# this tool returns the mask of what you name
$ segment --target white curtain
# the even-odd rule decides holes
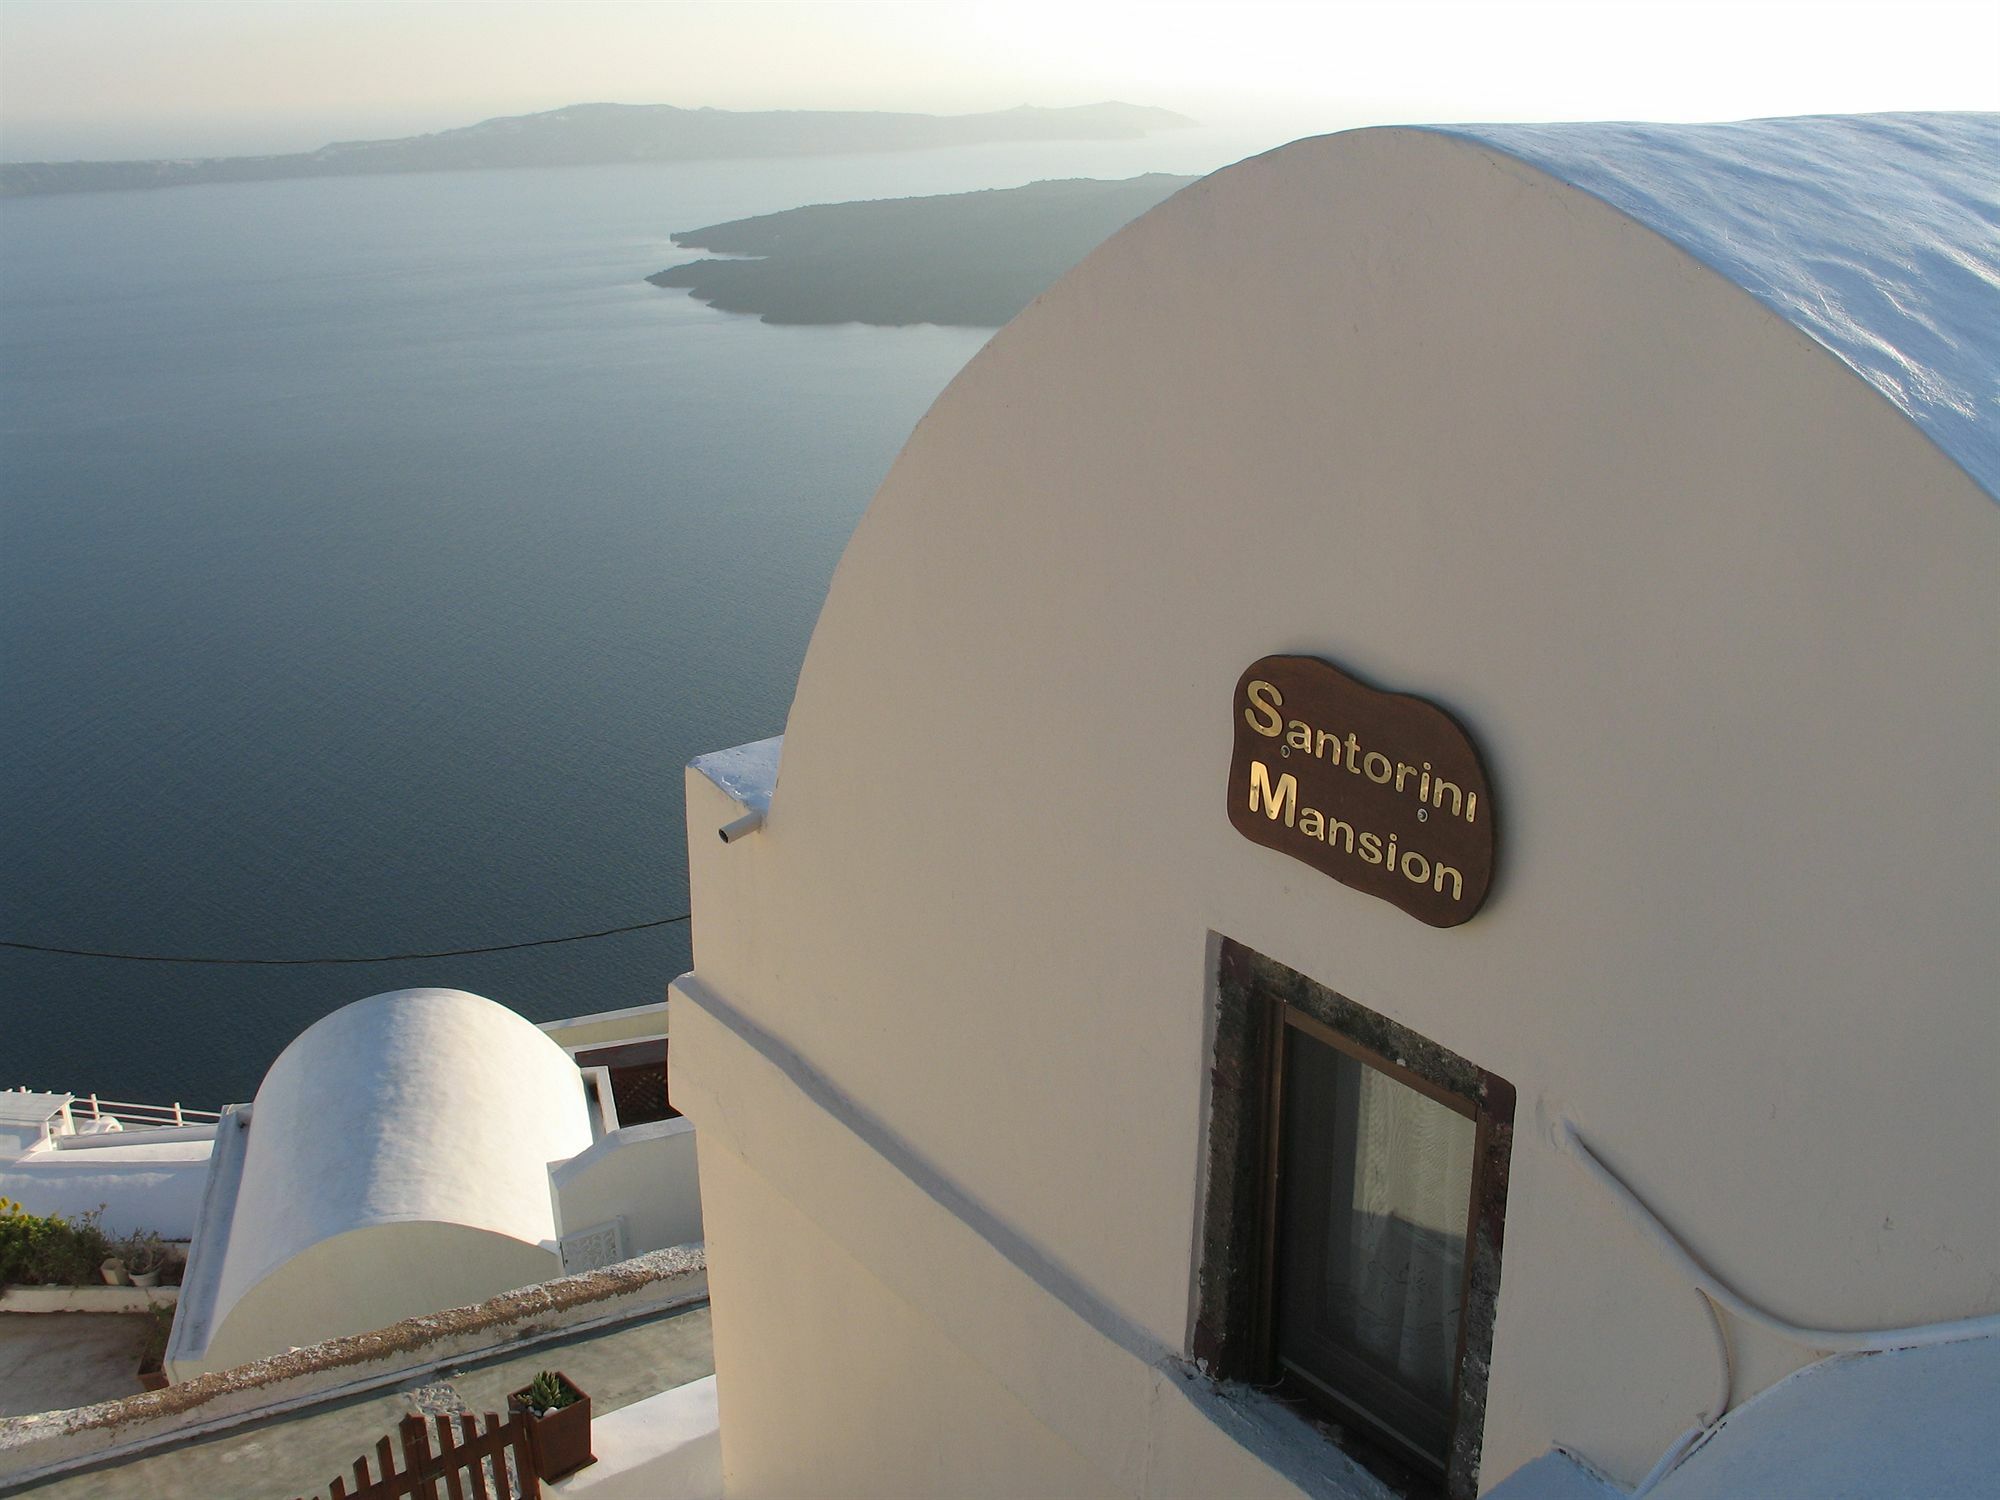
[[[1401,1384],[1440,1409],[1448,1405],[1455,1366],[1475,1137],[1474,1121],[1369,1067],[1341,1054],[1335,1083],[1337,1134],[1343,1148],[1336,1154],[1335,1188],[1328,1201],[1325,1307],[1348,1345],[1388,1369]]]

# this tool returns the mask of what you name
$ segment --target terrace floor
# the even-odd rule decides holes
[[[150,1319],[142,1314],[52,1312],[44,1313],[12,1313],[0,1318],[0,1418],[113,1400],[138,1393],[142,1389],[136,1373]]]
[[[411,1379],[399,1388],[386,1389],[271,1418],[111,1465],[69,1473],[18,1492],[45,1500],[280,1500],[326,1494],[331,1479],[345,1473],[407,1414],[465,1410],[505,1414],[507,1393],[528,1383],[539,1369],[559,1369],[591,1397],[596,1417],[713,1373],[709,1310],[704,1303],[482,1359]]]

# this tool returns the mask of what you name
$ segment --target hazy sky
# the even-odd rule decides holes
[[[1791,113],[1929,108],[2000,109],[2000,4],[1993,0],[1677,0],[1603,0],[1464,3],[1326,0],[1321,3],[952,3],[760,3],[611,3],[595,0],[0,0],[0,154],[12,160],[302,150],[336,139],[405,134],[593,99],[744,108],[881,108],[952,112],[1116,98],[1179,109],[1215,125],[1270,120],[1297,134],[1375,121],[1488,118],[1717,119]]]

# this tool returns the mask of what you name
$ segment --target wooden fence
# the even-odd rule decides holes
[[[434,1416],[436,1448],[433,1452],[431,1423],[416,1414],[404,1417],[398,1429],[404,1469],[397,1471],[390,1439],[385,1436],[376,1443],[376,1467],[380,1473],[372,1475],[366,1454],[354,1462],[352,1488],[343,1476],[333,1479],[327,1500],[401,1500],[405,1497],[434,1500],[539,1500],[542,1493],[528,1446],[526,1413],[515,1413],[507,1422],[488,1412],[481,1421],[466,1413]]]

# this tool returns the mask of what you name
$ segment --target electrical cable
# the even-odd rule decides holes
[[[1717,1398],[1711,1410],[1704,1419],[1704,1425],[1712,1425],[1727,1415],[1733,1406],[1734,1362],[1733,1350],[1725,1321],[1721,1311],[1706,1291],[1696,1288],[1696,1293],[1707,1317],[1716,1346],[1719,1366],[1719,1388]]]
[[[289,957],[282,958],[189,956],[132,953],[45,945],[0,939],[0,948],[34,953],[135,962],[177,964],[243,966],[291,966],[373,964],[416,960],[460,957],[579,942],[677,924],[691,920],[691,912],[675,916],[589,932],[510,943],[445,950],[362,956]]]
[[[2000,1334],[2000,1315],[1983,1315],[1943,1322],[1882,1329],[1839,1329],[1815,1328],[1792,1323],[1749,1302],[1704,1266],[1657,1215],[1591,1151],[1571,1122],[1563,1121],[1558,1142],[1589,1175],[1607,1189],[1624,1214],[1669,1265],[1680,1271],[1705,1297],[1722,1310],[1809,1349],[1838,1353],[1872,1353],[1905,1348],[1923,1347]]]
[[[1628,1500],[1643,1500],[1687,1457],[1709,1436],[1714,1427],[1712,1423],[1690,1428],[1676,1439],[1630,1493]]]
[[[1611,1196],[1629,1223],[1638,1230],[1665,1262],[1693,1284],[1711,1326],[1719,1362],[1719,1392],[1715,1413],[1677,1437],[1630,1495],[1630,1500],[1647,1496],[1716,1430],[1733,1405],[1734,1359],[1724,1312],[1813,1350],[1834,1353],[1876,1353],[2000,1335],[2000,1317],[1985,1315],[1938,1323],[1893,1328],[1841,1330],[1810,1327],[1789,1322],[1748,1301],[1708,1269],[1653,1210],[1589,1148],[1572,1121],[1563,1120],[1557,1130],[1557,1144]]]

